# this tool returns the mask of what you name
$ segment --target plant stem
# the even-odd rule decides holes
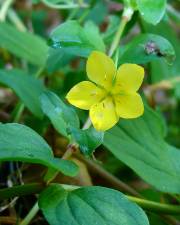
[[[110,47],[109,54],[107,54],[111,57],[118,46],[124,30],[126,25],[131,18],[133,14],[133,9],[129,7],[125,8],[124,7],[122,18],[120,22],[119,26],[114,38]]]
[[[33,218],[35,217],[39,210],[38,203],[39,202],[36,202],[32,209],[29,212],[22,222],[21,221],[20,225],[28,225]],[[66,151],[62,157],[62,159],[66,160],[66,159],[70,158],[74,151],[73,145],[69,144],[71,145],[68,145],[68,147]],[[47,185],[53,181],[51,180],[54,180],[57,175],[58,175],[59,171],[55,171],[49,180],[47,181],[46,182]]]
[[[35,78],[39,78],[44,69],[44,66],[41,66],[36,72],[34,75]]]
[[[80,17],[79,19],[78,17],[78,22],[81,24],[88,15],[90,11],[90,9],[88,9],[84,10],[84,11]]]
[[[39,210],[38,202],[37,201],[27,215],[19,225],[28,225],[38,212]]]
[[[19,31],[25,32],[27,30],[25,26],[15,11],[11,8],[10,8],[7,13],[7,15],[10,21],[16,26]]]
[[[0,21],[3,21],[1,22],[5,21],[7,13],[9,8],[13,2],[15,0],[8,0],[4,1],[4,2],[1,7],[0,12]]]
[[[76,16],[79,11],[79,8],[76,8],[72,10],[72,11],[68,16],[66,20],[67,21],[71,20]]]
[[[146,209],[151,212],[153,212],[165,214],[172,214],[176,215],[180,214],[180,206],[177,206],[168,204],[164,204],[151,201],[135,197],[127,195],[125,196],[131,201],[136,203],[144,209],[146,210]],[[81,187],[77,186],[71,185],[67,185],[61,184],[63,188],[69,191],[72,191],[77,189]]]
[[[96,163],[91,160],[89,160],[80,155],[77,155],[78,159],[82,160],[93,172],[97,173],[102,177],[111,183],[113,187],[120,191],[124,191],[137,197],[142,197],[137,191],[128,185],[117,178],[100,166]]]
[[[131,201],[135,202],[136,203],[144,209],[147,209],[148,211],[165,214],[180,214],[180,206],[171,205],[169,204],[164,204],[151,201],[131,196],[127,196],[127,198]]]
[[[66,9],[81,8],[87,8],[88,6],[88,5],[84,3],[80,4],[76,4],[72,3],[70,4],[66,4],[62,5],[64,4],[59,5],[48,2],[50,1],[45,0],[41,0],[45,5],[51,8],[58,9]]]
[[[67,148],[65,152],[61,158],[62,159],[66,160],[69,159],[72,155],[77,149],[76,144],[69,144],[67,147]],[[59,173],[59,171],[55,171],[51,176],[50,178],[46,179],[46,175],[45,174],[44,181],[44,183],[45,181],[47,185],[53,181],[57,176]]]
[[[84,130],[88,129],[91,125],[92,123],[90,117],[88,117],[82,128],[82,130]]]
[[[22,114],[24,110],[25,106],[23,103],[20,103],[18,106],[18,108],[15,116],[13,120],[14,123],[18,123]]]
[[[180,206],[173,205],[169,204],[158,203],[153,201],[146,200],[144,199],[131,196],[127,195],[127,198],[131,201],[132,201],[136,203],[144,209],[149,211],[152,212],[166,214],[172,214],[176,215],[180,214]],[[44,185],[41,183],[36,183],[32,184],[27,184],[19,186],[9,188],[1,189],[0,192],[0,200],[17,196],[17,195],[20,196],[31,194],[37,194],[41,192],[44,188]],[[67,190],[68,191],[72,191],[76,189],[81,188],[80,186],[76,186],[72,185],[61,184],[63,188]],[[10,195],[7,194],[11,193],[10,194]],[[32,211],[31,209],[30,213]]]

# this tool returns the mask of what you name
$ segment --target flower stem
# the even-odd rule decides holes
[[[133,14],[133,9],[130,7],[125,7],[123,11],[122,19],[121,20],[117,31],[110,47],[109,54],[107,54],[111,57],[114,53],[114,52],[118,46],[124,30],[126,25],[131,18]]]

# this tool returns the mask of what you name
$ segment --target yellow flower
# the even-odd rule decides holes
[[[113,60],[103,53],[97,51],[93,51],[90,55],[87,61],[86,69],[88,77],[92,82],[88,81],[84,81],[79,83],[72,88],[68,93],[66,97],[71,104],[79,108],[86,110],[90,110],[90,118],[95,128],[100,131],[104,131],[111,128],[118,122],[119,118],[134,118],[138,117],[142,115],[144,111],[143,103],[141,97],[137,92],[142,83],[144,76],[144,70],[142,67],[135,64],[123,64],[116,70]]]

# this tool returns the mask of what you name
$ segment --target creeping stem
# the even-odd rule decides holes
[[[144,209],[148,211],[162,214],[177,215],[179,215],[180,213],[180,206],[173,205],[169,204],[159,203],[152,201],[147,200],[140,198],[135,197],[127,195],[126,196],[130,201],[134,202],[140,206]],[[36,183],[32,184],[27,184],[13,187],[9,188],[5,188],[0,190],[0,200],[7,199],[5,198],[12,197],[21,196],[31,194],[35,194],[39,193],[44,190],[44,185],[43,185],[40,183]],[[81,188],[80,186],[76,186],[70,185],[61,184],[63,188],[67,190],[68,191],[72,191],[76,189]],[[36,210],[37,212],[38,210],[37,204],[35,204],[31,210],[30,213],[30,215],[28,215],[28,218],[33,218],[32,216]],[[19,225],[25,225],[29,223],[25,223],[22,221],[23,222]],[[29,221],[29,219],[26,219],[26,221]],[[29,188],[32,187],[34,188]],[[17,192],[18,189],[18,194]],[[9,196],[8,194],[9,192]]]

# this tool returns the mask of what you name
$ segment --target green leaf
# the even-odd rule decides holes
[[[164,63],[162,59],[160,59],[157,61],[151,63],[151,79],[152,83],[158,82],[165,79],[171,79],[171,78],[179,76],[180,72],[179,66],[180,50],[180,42],[173,28],[174,27],[171,27],[170,21],[166,20],[162,20],[157,26],[153,26],[149,24],[143,22],[142,25],[143,25],[143,29],[147,32],[153,32],[154,34],[161,35],[167,39],[174,47],[176,58],[172,65],[168,65]]]
[[[31,63],[35,65],[41,66],[44,65],[46,60],[48,48],[44,40],[37,36],[33,34],[26,32],[21,32],[19,31],[15,28],[7,23],[0,23],[0,47],[6,49],[10,52],[16,56],[26,60]]]
[[[103,141],[104,134],[103,132],[99,132],[92,127],[88,128],[90,129],[83,130],[72,127],[70,129],[71,136],[72,135],[74,140],[79,144],[80,151],[84,154],[90,156],[97,147],[101,145]]]
[[[42,137],[38,135],[35,131],[26,126],[14,123],[7,124],[0,124],[0,161],[19,161],[33,163],[41,164],[45,166],[50,167],[59,171],[68,176],[73,176],[77,175],[78,168],[73,162],[56,158],[54,158],[53,153],[49,145],[44,141]]]
[[[164,15],[166,8],[166,0],[160,0],[156,1],[152,0],[137,0],[137,7],[140,12],[141,15],[144,20],[151,24],[155,25],[160,22],[160,21]]]
[[[42,83],[32,76],[28,75],[22,71],[20,70],[15,69],[11,70],[0,70],[0,83],[1,83],[13,89],[14,91],[22,101],[33,114],[40,118],[43,116],[42,110],[41,110],[39,101],[38,99],[40,95],[45,89],[45,88]]]
[[[50,43],[51,47],[56,48],[61,48],[62,50],[66,50],[66,53],[78,56],[86,57],[89,55],[91,51],[96,50],[105,51],[105,47],[102,39],[96,26],[96,25],[91,22],[87,23],[84,28],[79,25],[78,22],[74,21],[69,21],[64,23],[59,26],[51,33],[50,38]]]
[[[94,50],[99,50],[104,52],[105,50],[105,46],[102,38],[99,32],[99,30],[97,26],[91,21],[87,21],[85,24],[84,28],[83,29],[84,32],[88,38],[89,42],[94,46]]]
[[[155,60],[164,58],[169,64],[173,62],[175,58],[175,52],[173,47],[171,43],[166,39],[158,35],[152,34],[140,34],[131,41],[125,48],[121,54],[119,63],[133,63],[142,64],[150,62]]]
[[[179,164],[180,158],[180,151],[177,149],[167,144],[164,140],[165,133],[164,124],[160,118],[156,113],[146,106],[144,115],[139,118],[131,120],[125,120],[121,119],[120,123],[104,135],[104,145],[120,160],[130,167],[141,177],[147,182],[163,192],[180,193],[180,168]]]
[[[68,136],[67,128],[70,126],[79,128],[79,120],[77,115],[73,108],[68,107],[57,95],[52,92],[48,91],[47,91],[43,93],[40,98],[41,103],[43,112],[48,116],[56,130],[61,134],[65,136]]]
[[[117,191],[110,189],[102,187],[88,187],[80,188],[70,192],[65,190],[58,184],[55,184],[50,186],[44,191],[40,194],[39,201],[39,206],[50,225],[70,225],[68,224],[75,225],[79,224],[86,225],[148,225],[149,223],[147,218],[144,212],[135,204],[131,202],[121,193]]]

